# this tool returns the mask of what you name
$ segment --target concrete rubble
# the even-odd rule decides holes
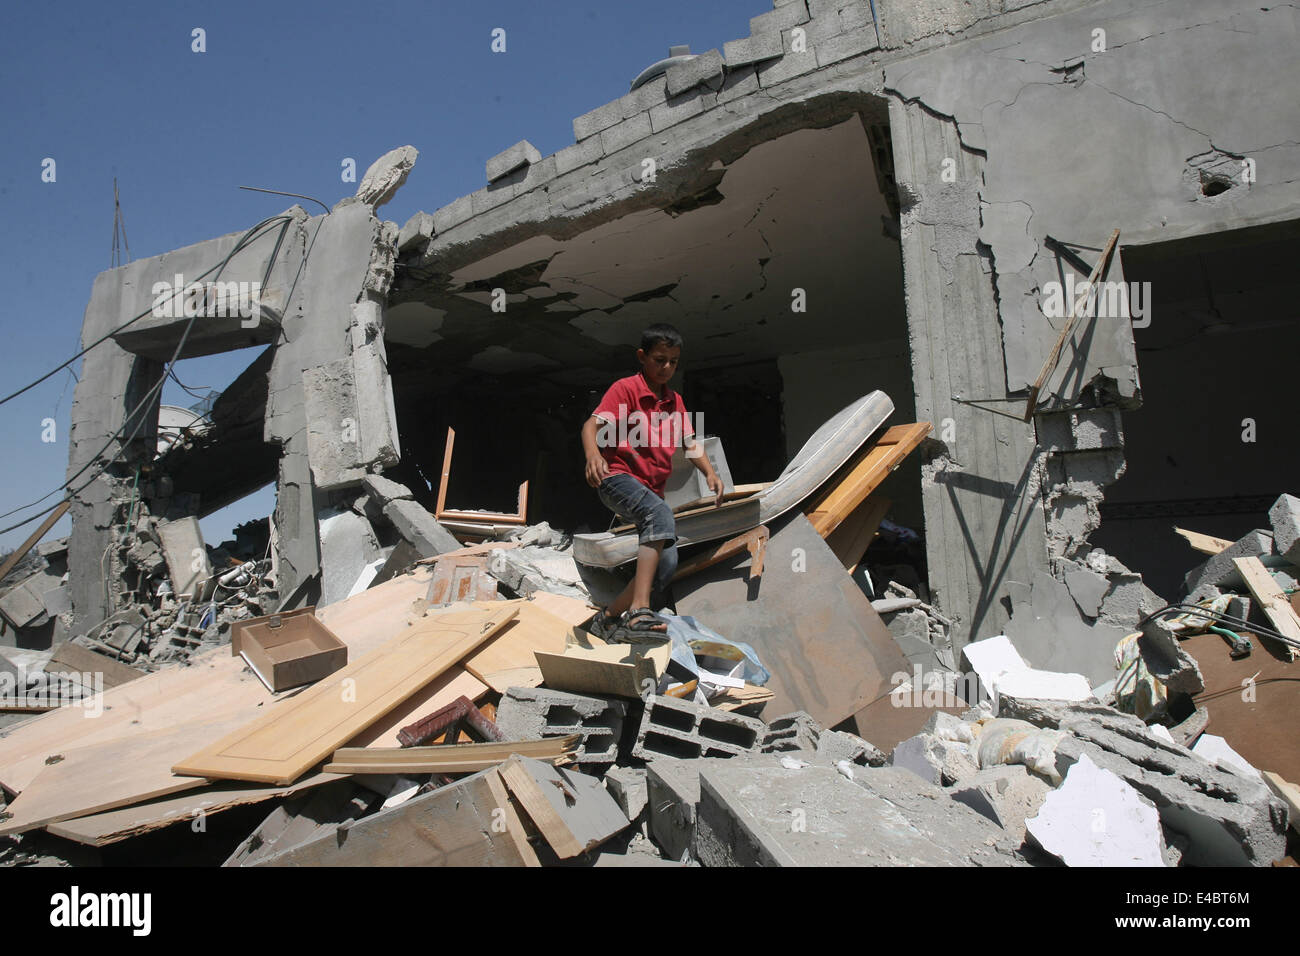
[[[1269,495],[1246,499],[1207,476],[1221,469],[1196,445],[1160,450],[1190,420],[1160,392],[1175,378],[1158,354],[1181,345],[1131,315],[1095,315],[1062,341],[1051,287],[1083,282],[1113,229],[1125,237],[1106,275],[1126,290],[1200,268],[1221,251],[1206,234],[1238,229],[1291,262],[1281,210],[1300,208],[1295,97],[1244,110],[1201,89],[1203,63],[1234,57],[1263,85],[1293,65],[1287,12],[1235,1],[959,4],[937,0],[776,0],[740,37],[699,55],[677,46],[623,94],[573,119],[574,143],[547,157],[523,139],[486,160],[484,187],[398,225],[377,213],[406,183],[419,151],[402,145],[371,163],[354,194],[316,215],[295,204],[257,227],[126,264],[96,277],[81,332],[87,350],[70,417],[68,538],[28,542],[0,576],[0,682],[30,723],[0,713],[0,862],[152,863],[156,847],[210,865],[739,866],[1266,866],[1295,857],[1294,747],[1275,733],[1254,735],[1220,690],[1226,679],[1269,698],[1261,727],[1294,727],[1293,674],[1237,675],[1230,663],[1300,667],[1300,504],[1274,464],[1241,465]],[[654,609],[704,629],[621,643],[592,622],[634,570],[580,565],[573,545],[601,535],[637,543],[582,482],[579,431],[608,383],[625,374],[643,327],[666,320],[683,329],[691,406],[710,416],[704,445],[728,492],[715,520],[745,521],[744,534],[681,538],[678,574]],[[195,426],[161,444],[158,400],[136,405],[172,361],[254,346],[260,351]],[[202,316],[153,309],[155,282],[197,278],[224,260],[223,280],[258,283],[256,309]],[[1108,141],[1138,144],[1120,176],[1104,157],[1077,162],[1070,185],[1023,142],[1074,142],[1081,115]],[[275,485],[275,512],[206,542],[199,521],[266,485]],[[1204,289],[1168,303],[1216,334],[1251,331],[1235,290],[1222,314]],[[179,821],[258,805],[257,827],[197,845]],[[334,697],[348,680],[374,696],[307,729],[279,716]],[[698,474],[679,460],[670,505],[713,521]],[[855,439],[839,416],[873,391],[893,414]],[[146,784],[105,775],[65,784],[81,760],[132,764]],[[807,480],[798,502],[760,522],[760,501]],[[253,771],[272,737],[302,765]],[[1190,527],[1166,546],[1147,530],[1168,512]],[[1105,57],[1079,45],[1101,19],[1114,31]],[[96,706],[109,716],[94,733],[69,719],[69,708]],[[1270,154],[1249,182],[1227,174],[1252,151]]]

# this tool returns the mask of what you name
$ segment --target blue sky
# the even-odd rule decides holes
[[[0,36],[0,115],[5,120],[0,160],[0,271],[5,293],[0,299],[0,394],[7,394],[74,354],[94,277],[111,265],[114,175],[118,180],[131,258],[143,258],[250,226],[293,201],[239,190],[242,183],[314,195],[331,205],[356,189],[339,178],[343,158],[355,158],[359,176],[376,157],[399,144],[416,145],[421,156],[406,184],[380,214],[401,224],[418,210],[431,211],[484,185],[486,159],[525,138],[546,156],[572,143],[572,118],[626,93],[632,78],[678,43],[698,53],[748,35],[748,19],[771,9],[765,0],[660,0],[654,4],[574,2],[395,2],[374,6],[353,2],[181,2],[127,3],[9,4]],[[66,371],[0,408],[0,513],[57,489],[64,479],[73,379]],[[176,372],[192,388],[225,386],[257,352],[248,351],[181,363]],[[274,498],[264,491],[203,523],[210,543],[220,542],[233,524],[270,512]],[[0,549],[16,547],[38,524],[0,535]],[[194,399],[169,382],[162,400],[188,406]],[[491,52],[492,30],[506,30],[506,52]],[[206,32],[206,52],[192,51],[193,29]],[[55,182],[41,182],[44,159],[55,160]],[[4,528],[38,508],[0,520]],[[65,518],[48,537],[68,533]],[[53,442],[45,425],[55,419]]]

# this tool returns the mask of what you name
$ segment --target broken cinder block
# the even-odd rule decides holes
[[[541,688],[510,687],[500,701],[495,722],[507,740],[533,740],[578,734],[583,737],[575,756],[576,763],[615,763],[628,705],[623,701],[606,699]]]
[[[687,759],[702,757],[727,757],[757,750],[766,727],[761,720],[666,696],[651,696],[645,700],[645,708],[633,753],[637,757],[648,761],[663,756]]]

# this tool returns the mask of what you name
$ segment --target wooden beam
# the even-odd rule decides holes
[[[846,571],[853,572],[862,561],[892,503],[889,499],[874,494],[859,507],[827,537],[826,541],[843,565]]]
[[[1292,608],[1286,596],[1257,557],[1233,558],[1234,564],[1251,592],[1276,630],[1293,641],[1300,641],[1300,618]],[[1282,647],[1290,660],[1295,660],[1296,648],[1289,644],[1274,642]]]
[[[863,449],[832,477],[804,510],[814,529],[824,539],[836,530],[867,498],[879,485],[920,443],[931,432],[931,422],[920,422],[891,427],[873,444]]]
[[[1230,547],[1234,542],[1205,534],[1180,528],[1175,526],[1173,530],[1184,538],[1193,549],[1199,552],[1211,555],[1217,554]]]
[[[145,676],[143,672],[104,655],[70,642],[64,642],[56,647],[44,669],[45,673],[56,673],[77,675],[86,673],[95,674],[102,674],[104,688],[112,688]]]
[[[770,535],[769,529],[764,524],[760,526],[719,544],[693,557],[679,566],[672,579],[676,581],[704,569],[712,566],[744,550],[748,550],[757,559],[751,566],[757,565],[757,573],[751,573],[751,577],[761,576],[761,545],[765,544]]]
[[[563,860],[589,851],[628,826],[629,822],[613,799],[596,778],[584,774],[570,772],[514,754],[497,771],[505,785],[557,855]]]
[[[1070,304],[1067,320],[1029,392],[1026,410],[1023,420],[1027,422],[1031,420],[1035,411],[1040,393],[1057,365],[1062,348],[1073,330],[1079,305],[1095,293],[1095,284],[1103,272],[1120,234],[1120,229],[1115,229],[1105,245],[1087,281],[1085,292]]]
[[[56,506],[32,535],[27,538],[12,554],[8,556],[0,567],[0,581],[4,578],[48,532],[67,511],[71,503],[66,498]]]
[[[351,747],[339,748],[323,769],[327,773],[386,774],[408,775],[430,773],[454,773],[477,772],[496,766],[514,754],[554,763],[568,761],[583,739],[579,733],[566,736],[526,741],[473,743],[395,748],[369,748]]]

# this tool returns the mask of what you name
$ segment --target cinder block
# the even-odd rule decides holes
[[[616,125],[624,120],[622,104],[618,100],[605,104],[593,110],[574,119],[573,126],[575,141],[580,142]]]
[[[667,97],[665,75],[650,80],[617,101],[622,106],[623,119],[628,119],[640,113],[645,112],[664,102]]]
[[[528,166],[519,180],[514,185],[514,196],[522,195],[539,187],[553,179],[558,175],[558,166],[555,156],[548,156]]]
[[[558,151],[555,156],[557,175],[562,175],[574,169],[597,162],[604,154],[601,146],[599,137],[594,137]]]
[[[469,195],[474,216],[480,215],[514,198],[514,184],[508,182],[504,183],[500,182],[475,191]]]
[[[648,803],[648,773],[646,769],[616,766],[605,773],[604,782],[607,790],[628,818],[635,823],[646,810]]]
[[[865,0],[835,0],[844,4],[839,11],[839,22],[841,29],[847,30],[871,24],[874,31],[874,24],[870,4]]]
[[[877,48],[878,43],[874,25],[869,25],[846,31],[835,37],[818,44],[816,48],[817,66],[823,67]]]
[[[822,730],[821,725],[806,712],[797,711],[777,718],[769,722],[759,748],[764,753],[772,753],[799,750],[816,751]]]
[[[496,724],[508,740],[531,740],[580,734],[583,738],[575,757],[577,763],[612,763],[616,761],[627,708],[626,702],[541,688],[510,687],[502,698],[497,711]]]
[[[451,203],[435,211],[433,218],[435,234],[445,233],[453,227],[468,220],[474,215],[472,202],[470,196],[462,196]]]
[[[724,69],[723,58],[716,47],[685,62],[673,64],[668,67],[666,77],[666,91],[668,97],[675,97],[701,84],[709,84],[716,85],[722,78]]]
[[[782,37],[779,32],[771,32],[725,43],[723,55],[728,68],[734,68],[748,64],[781,57],[784,51]]]
[[[1300,498],[1283,493],[1269,510],[1269,518],[1273,530],[1276,550],[1293,564],[1300,564]]]
[[[486,177],[489,183],[495,182],[523,167],[538,163],[541,159],[541,153],[529,142],[524,140],[515,144],[504,151],[488,159],[485,165]]]
[[[651,760],[664,756],[685,759],[704,757],[726,757],[756,751],[766,727],[761,720],[665,696],[654,696],[647,699],[633,754],[640,759]]]
[[[779,7],[769,12],[750,18],[750,31],[751,35],[770,32],[777,32],[806,22],[810,19],[807,7],[803,4],[794,3]]]
[[[805,74],[818,68],[817,52],[820,44],[803,53],[789,53],[777,60],[766,61],[758,65],[759,82],[762,87],[770,88],[797,76]]]
[[[653,132],[649,114],[642,113],[611,126],[600,133],[601,147],[605,154],[611,154],[642,139],[649,137]]]
[[[423,240],[429,239],[435,234],[434,217],[430,214],[423,212],[418,212],[408,220],[399,232],[398,246],[399,252]]]
[[[716,104],[716,94],[701,89],[697,89],[683,96],[674,98],[650,111],[650,119],[653,132],[658,132],[710,109]]]
[[[1274,553],[1274,538],[1269,532],[1257,529],[1248,534],[1220,553],[1212,556],[1205,562],[1187,573],[1184,580],[1184,586],[1187,593],[1191,594],[1203,585],[1219,585],[1231,575],[1238,574],[1232,559],[1253,556],[1257,557]]]

